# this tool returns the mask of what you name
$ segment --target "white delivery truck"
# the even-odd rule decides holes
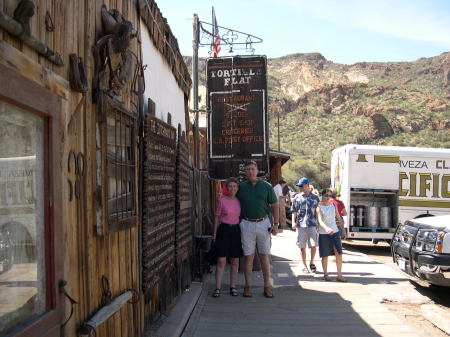
[[[390,240],[398,223],[403,223],[407,220],[424,216],[450,214],[450,149],[424,148],[349,144],[333,150],[331,162],[331,180],[332,186],[345,204],[348,216],[344,217],[348,239],[371,239],[375,242],[381,239]]]

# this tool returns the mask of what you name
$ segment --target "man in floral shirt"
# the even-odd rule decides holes
[[[316,248],[318,244],[318,223],[316,215],[316,209],[320,200],[319,197],[312,193],[311,192],[308,178],[302,177],[296,185],[300,188],[301,192],[294,197],[292,201],[291,212],[292,210],[292,229],[298,232],[297,239],[297,244],[301,251],[302,262],[304,266],[303,271],[305,273],[309,273],[309,271],[316,272],[316,267],[314,263],[314,259],[316,252]],[[309,269],[306,262],[306,244],[311,251],[311,255]]]

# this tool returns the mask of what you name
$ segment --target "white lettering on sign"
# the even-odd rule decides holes
[[[232,85],[249,84],[252,77],[257,76],[262,76],[262,69],[258,69],[248,68],[250,69],[232,68],[234,69],[216,70],[210,70],[210,78],[223,78],[225,87]]]

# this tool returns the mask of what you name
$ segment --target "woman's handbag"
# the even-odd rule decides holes
[[[214,240],[211,243],[210,248],[206,254],[206,258],[209,264],[212,265],[216,265],[217,263],[217,255],[216,244]]]

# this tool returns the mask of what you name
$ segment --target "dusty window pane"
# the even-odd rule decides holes
[[[11,105],[0,102],[0,257],[0,336],[18,325],[46,311],[45,294],[44,215],[44,165],[43,142],[44,122],[41,118],[31,113],[23,111]]]
[[[108,205],[109,221],[116,222],[136,216],[134,193],[135,166],[133,149],[134,125],[134,119],[127,115],[117,110],[110,110],[107,115],[107,154],[108,176]]]

